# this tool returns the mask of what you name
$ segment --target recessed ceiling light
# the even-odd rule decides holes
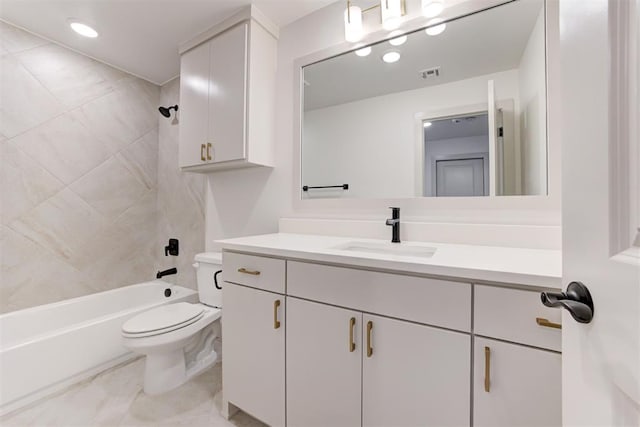
[[[444,3],[440,0],[422,0],[422,12],[424,16],[429,18],[437,16],[441,14],[444,8]]]
[[[373,49],[369,46],[362,48],[355,51],[355,53],[357,56],[364,57],[368,56],[371,52],[372,50]]]
[[[389,34],[389,36],[395,38],[389,39],[389,43],[394,46],[399,46],[403,44],[407,41],[407,36],[405,35],[400,35],[403,33],[400,31],[395,31]]]
[[[431,36],[435,36],[440,34],[445,31],[446,27],[446,23],[443,23],[439,25],[435,25],[437,24],[444,21],[440,18],[436,18],[431,20],[427,23],[428,28],[426,28],[425,33]]]
[[[387,63],[393,63],[397,62],[400,58],[400,52],[396,51],[388,51],[382,56],[382,60]]]
[[[85,37],[94,38],[98,37],[98,33],[96,30],[89,26],[76,20],[70,19],[69,22],[70,27],[77,33]]]
[[[423,125],[423,127],[426,128],[432,126],[432,122],[426,121],[428,122],[424,122]]]

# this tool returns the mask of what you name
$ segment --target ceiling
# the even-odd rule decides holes
[[[311,110],[372,97],[446,83],[482,75],[518,68],[521,58],[537,19],[542,12],[543,0],[520,0],[449,22],[444,32],[436,36],[430,36],[421,30],[408,35],[408,41],[399,47],[392,46],[386,41],[373,45],[371,54],[361,58],[351,52],[305,67],[304,72],[305,87],[304,92],[304,109]],[[389,50],[397,50],[402,54],[399,62],[388,64],[383,62],[380,57]],[[432,67],[440,67],[441,76],[424,80],[419,72]]]
[[[0,0],[0,18],[8,22],[157,84],[162,84],[179,75],[179,63],[178,46],[193,37],[240,10],[244,6],[252,3],[281,27],[337,0],[111,0]],[[79,36],[71,30],[67,22],[69,18],[75,18],[95,28],[101,35],[95,39],[89,39]]]
[[[463,138],[475,136],[485,136],[488,138],[489,131],[488,122],[488,114],[484,114],[466,115],[437,120],[433,120],[431,126],[424,128],[425,137],[424,139],[427,143],[437,141],[455,138]]]

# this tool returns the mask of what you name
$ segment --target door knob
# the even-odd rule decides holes
[[[562,307],[568,310],[572,317],[579,323],[591,323],[594,312],[594,306],[592,298],[588,289],[585,285],[580,282],[574,281],[569,284],[566,291],[561,293],[541,292],[541,300],[544,305],[548,307]]]

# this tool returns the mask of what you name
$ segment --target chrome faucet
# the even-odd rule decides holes
[[[400,243],[400,207],[389,207],[392,211],[392,218],[386,220],[386,225],[392,227],[392,238],[391,243]]]

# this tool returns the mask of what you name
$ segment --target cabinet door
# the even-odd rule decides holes
[[[209,111],[209,137],[211,162],[215,163],[241,159],[245,159],[246,112],[245,108],[246,94],[247,52],[247,38],[248,24],[242,24],[215,37],[211,42],[209,92],[210,96]]]
[[[226,400],[255,417],[272,426],[283,426],[285,422],[285,303],[284,296],[241,286],[225,283],[223,287],[224,312],[222,320],[223,352],[223,393]]]
[[[209,78],[209,68],[210,62],[209,57],[210,43],[205,43],[181,55],[180,101],[179,108],[179,163],[180,167],[194,166],[206,163],[206,158],[200,157],[206,155],[206,146],[208,138]],[[201,149],[205,145],[205,150]]]
[[[471,336],[464,334],[371,315],[363,315],[363,388],[362,392],[363,412],[363,426],[469,426],[470,422]]]
[[[361,426],[361,327],[362,317],[361,313],[288,297],[287,302],[287,425],[290,427]]]
[[[520,426],[541,427],[561,426],[561,354],[483,338],[475,338],[474,349],[474,427],[516,427]]]

